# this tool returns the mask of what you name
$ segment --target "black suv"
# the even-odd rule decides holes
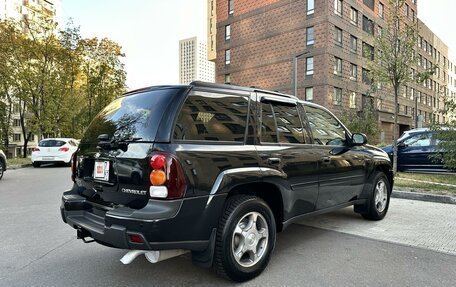
[[[193,263],[206,267],[213,266],[218,273],[236,281],[248,280],[260,274],[267,265],[275,245],[276,234],[292,223],[305,217],[353,205],[354,211],[371,220],[381,220],[387,212],[393,183],[391,164],[387,154],[381,150],[366,144],[367,140],[363,134],[351,134],[333,114],[321,106],[279,93],[243,87],[195,82],[187,86],[159,86],[133,91],[112,102],[94,119],[85,134],[73,159],[72,168],[73,188],[63,194],[61,212],[64,221],[77,230],[78,238],[113,247],[131,250],[121,261],[128,264],[139,254],[145,254],[149,261],[154,262],[179,254],[179,250],[191,251]]]

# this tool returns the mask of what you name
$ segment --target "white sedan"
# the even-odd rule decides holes
[[[34,167],[38,167],[42,164],[50,163],[70,165],[71,163],[72,156],[77,149],[78,145],[77,140],[69,138],[47,138],[49,139],[44,139],[39,142],[38,147],[32,148],[32,163]]]

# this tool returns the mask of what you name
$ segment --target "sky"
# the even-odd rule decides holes
[[[71,17],[75,25],[80,26],[82,37],[106,37],[117,42],[121,45],[126,56],[123,61],[127,72],[127,85],[129,90],[159,84],[179,84],[179,53],[178,46],[179,40],[197,36],[206,40],[206,23],[207,13],[206,0],[62,0],[60,19],[65,22]]]
[[[178,47],[179,40],[196,36],[206,40],[206,23],[207,13],[206,0],[62,0],[62,11],[61,19],[66,22],[70,17],[76,25],[80,26],[82,35],[86,37],[96,36],[100,38],[107,37],[121,45],[126,56],[124,60],[127,73],[127,84],[130,90],[158,84],[178,84],[179,65],[178,58],[179,54]],[[456,53],[456,32],[452,32],[456,8],[456,0],[418,0],[418,17],[442,40]]]
[[[456,0],[418,0],[418,17],[448,46],[453,53],[456,53],[456,31],[452,30],[455,28],[456,6]]]

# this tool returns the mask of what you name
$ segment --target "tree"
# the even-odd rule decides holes
[[[22,156],[26,157],[28,143],[34,133],[42,137],[50,137],[65,136],[80,137],[94,116],[98,112],[113,99],[122,94],[125,90],[126,75],[123,64],[120,60],[124,55],[121,51],[121,46],[106,38],[100,41],[96,38],[90,39],[82,39],[78,28],[69,23],[64,31],[60,31],[56,23],[51,20],[43,20],[39,22],[28,21],[26,18],[18,22],[10,21],[0,21],[0,102],[0,118],[2,122],[0,126],[0,140],[7,146],[10,135],[12,107],[16,107],[20,117],[21,128],[24,141]]]
[[[115,98],[125,92],[126,88],[125,83],[126,77],[126,73],[124,69],[124,65],[120,59],[125,56],[121,50],[121,46],[114,42],[106,38],[100,40],[97,38],[83,39],[80,44],[81,46],[83,60],[82,67],[82,89],[85,100],[85,109],[81,111],[80,119],[84,121],[82,123],[86,128],[93,117]]]
[[[354,109],[343,109],[338,112],[338,117],[346,126],[350,131],[355,132],[364,133],[368,139],[373,139],[377,138],[379,133],[380,129],[375,111],[373,105],[366,105],[361,111],[357,111]]]
[[[415,78],[411,68],[415,58],[418,29],[417,24],[405,19],[403,13],[405,5],[405,0],[389,0],[389,10],[386,14],[386,26],[382,28],[381,33],[373,38],[375,50],[373,60],[369,63],[371,75],[375,82],[383,83],[394,91],[394,114],[393,137],[393,169],[394,175],[397,171],[397,147],[398,125],[397,121],[398,115],[398,98],[401,87],[405,86],[413,80],[424,81],[432,74],[433,68],[426,71],[417,73]]]
[[[433,135],[438,142],[437,144],[437,148],[439,152],[432,158],[434,161],[443,163],[444,166],[452,170],[456,170],[456,101],[452,99],[446,101],[444,112],[450,116],[448,120],[445,124],[434,124],[430,127],[433,132]]]

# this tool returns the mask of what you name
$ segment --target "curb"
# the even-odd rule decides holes
[[[412,192],[393,190],[391,197],[396,198],[424,201],[430,202],[441,203],[452,204],[456,204],[456,198],[455,196],[447,195],[439,195],[426,193]]]
[[[23,168],[32,166],[31,162],[30,164],[13,165],[9,165],[7,166],[7,170],[14,170]]]

